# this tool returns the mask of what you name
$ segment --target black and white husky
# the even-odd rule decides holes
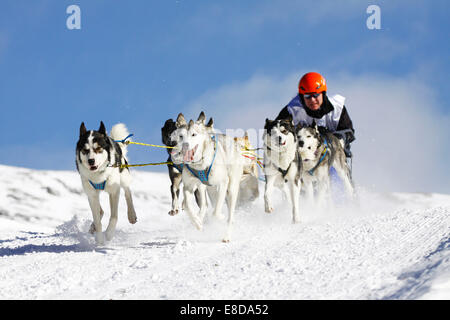
[[[120,165],[127,164],[127,145],[123,142],[118,142],[128,137],[128,131],[124,124],[116,124],[112,129],[109,137],[102,121],[98,131],[92,130],[88,131],[82,122],[80,129],[79,140],[76,147],[76,165],[81,178],[83,188],[88,197],[90,207],[92,211],[93,221],[90,232],[95,234],[95,240],[98,245],[103,245],[105,241],[105,236],[108,241],[112,239],[115,231],[118,217],[118,207],[120,191],[121,186],[124,190],[128,211],[128,219],[131,224],[135,224],[137,220],[130,188],[131,176],[128,168],[121,168]],[[99,195],[101,191],[105,191],[109,194],[111,213],[110,219],[105,234],[102,233],[102,227],[101,220],[104,212],[101,207],[99,199]]]
[[[274,185],[282,189],[287,185],[289,192],[289,196],[292,206],[292,220],[294,224],[300,222],[299,209],[299,202],[301,186],[301,163],[297,148],[297,141],[295,133],[295,128],[292,122],[292,118],[280,120],[273,120],[266,119],[265,130],[263,137],[264,145],[264,171],[266,180],[264,197],[265,209],[267,213],[273,212],[272,197]]]
[[[349,197],[354,196],[354,190],[351,178],[350,168],[347,165],[343,142],[332,133],[323,128],[321,131],[314,121],[311,126],[305,127],[297,126],[298,150],[303,163],[302,170],[302,179],[306,197],[310,203],[316,198],[316,204],[321,208],[326,208],[330,200],[330,181],[331,183],[330,170],[332,166],[335,169],[337,174],[343,183],[346,192]]]

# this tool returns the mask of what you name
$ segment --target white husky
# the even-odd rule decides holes
[[[217,188],[217,196],[213,215],[219,218],[223,217],[222,210],[225,199],[227,199],[228,209],[228,226],[223,242],[230,242],[232,225],[234,220],[234,213],[238,196],[240,184],[244,169],[244,157],[242,157],[242,147],[233,137],[229,137],[225,135],[213,134],[213,123],[212,118],[206,126],[203,112],[195,123],[192,119],[188,124],[187,127],[176,130],[174,139],[178,139],[178,145],[182,148],[172,152],[172,159],[179,162],[181,158],[184,163],[182,175],[184,196],[186,200],[186,209],[194,225],[201,230],[203,226],[203,221],[206,211],[206,201],[205,190],[207,186]],[[195,213],[192,204],[193,194],[198,188],[200,196],[199,204],[200,208],[199,213]]]

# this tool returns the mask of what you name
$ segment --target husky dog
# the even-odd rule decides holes
[[[182,172],[184,165],[182,161],[182,156],[176,148],[178,143],[178,138],[177,129],[182,129],[188,126],[182,113],[180,113],[175,122],[171,119],[167,120],[161,130],[162,136],[162,142],[167,146],[174,147],[172,148],[168,148],[169,157],[167,161],[173,163],[167,165],[171,182],[172,207],[168,214],[172,216],[176,215],[180,212],[179,201],[179,196],[182,179]],[[195,192],[196,199],[198,203],[198,192]]]
[[[128,209],[128,219],[131,224],[135,224],[137,220],[130,189],[131,177],[128,168],[121,168],[120,165],[128,164],[126,156],[127,150],[126,144],[122,142],[115,142],[124,139],[128,136],[128,131],[124,124],[116,124],[112,129],[109,137],[102,121],[98,131],[87,131],[83,121],[80,127],[80,133],[76,148],[76,165],[81,178],[83,188],[88,197],[89,204],[91,208],[93,216],[93,222],[90,229],[90,233],[95,233],[95,240],[98,245],[104,245],[105,235],[107,241],[111,240],[114,234],[118,217],[118,207],[120,191],[120,187],[124,188],[126,201]],[[103,190],[109,194],[111,214],[108,226],[104,235],[102,232],[102,227],[101,220],[104,212],[101,207],[99,199],[99,193]]]
[[[301,163],[297,148],[297,142],[294,125],[291,118],[280,120],[272,120],[266,119],[265,128],[265,132],[263,136],[264,146],[264,171],[266,179],[264,199],[265,205],[265,211],[269,213],[273,212],[273,208],[271,198],[274,186],[279,186],[282,190],[286,183],[289,190],[289,195],[292,206],[292,211],[293,223],[300,223],[299,208],[299,201],[301,185],[300,181],[301,175]]]
[[[177,132],[182,147],[181,153],[185,167],[182,173],[183,188],[186,201],[186,208],[193,223],[200,231],[203,226],[203,221],[206,211],[206,199],[204,191],[207,186],[217,188],[217,196],[215,200],[214,216],[221,218],[223,205],[226,199],[227,201],[229,214],[227,231],[223,241],[229,243],[231,236],[231,230],[234,219],[234,213],[239,192],[239,188],[243,173],[244,167],[244,158],[241,154],[241,146],[231,137],[224,135],[214,134],[212,118],[206,125],[204,113],[201,113],[196,123],[192,120],[188,123],[187,127]],[[200,210],[198,214],[194,213],[191,203],[193,193],[197,188],[200,192]]]
[[[297,127],[298,149],[303,163],[302,176],[306,197],[310,202],[314,197],[314,185],[316,185],[317,199],[319,207],[323,208],[327,205],[330,188],[330,168],[334,167],[338,175],[344,184],[345,190],[349,196],[353,196],[354,192],[349,167],[347,166],[343,143],[334,135],[325,129],[319,128],[314,121],[310,127]]]

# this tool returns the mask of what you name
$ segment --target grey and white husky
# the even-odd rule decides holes
[[[325,130],[320,130],[314,121],[311,126],[305,127],[297,126],[298,150],[303,163],[302,170],[302,179],[306,197],[311,203],[316,197],[316,204],[321,208],[325,207],[329,204],[330,198],[330,168],[334,167],[339,177],[342,181],[346,192],[348,196],[352,197],[354,193],[350,170],[347,165],[343,142],[332,133],[323,128]]]
[[[131,190],[130,191],[131,176],[128,168],[121,168],[120,165],[127,164],[127,145],[123,142],[116,142],[125,139],[128,135],[128,130],[124,124],[116,124],[112,129],[109,137],[102,121],[99,130],[86,130],[84,123],[81,123],[79,137],[76,148],[76,166],[81,178],[82,186],[88,197],[89,204],[93,215],[93,222],[90,229],[90,233],[95,233],[95,240],[98,245],[103,245],[105,242],[105,236],[108,241],[112,239],[115,231],[118,218],[118,207],[120,191],[121,186],[124,190],[128,211],[128,219],[131,224],[136,223],[137,219],[133,204]],[[105,234],[102,233],[102,225],[101,220],[104,213],[100,204],[99,195],[102,190],[109,194],[111,213],[110,219]]]
[[[299,158],[295,128],[292,122],[292,118],[280,120],[271,120],[267,119],[264,127],[265,131],[263,136],[264,146],[264,171],[266,180],[264,197],[265,209],[267,213],[273,213],[272,196],[274,185],[282,189],[287,186],[292,207],[292,220],[294,224],[300,222],[299,207],[301,184],[301,162]]]
[[[214,134],[212,119],[205,125],[205,116],[202,111],[197,121],[190,120],[186,127],[181,127],[173,133],[173,139],[178,141],[179,149],[172,151],[172,160],[185,163],[182,173],[183,192],[186,203],[186,209],[194,225],[201,231],[207,207],[206,194],[206,188],[215,188],[217,192],[215,199],[213,215],[219,218],[223,217],[222,210],[226,198],[228,207],[228,224],[226,233],[223,242],[230,241],[235,208],[238,197],[240,184],[244,171],[245,159],[242,155],[242,146],[234,138],[221,134]],[[199,202],[200,209],[197,214],[192,206],[192,199],[195,190],[199,190]]]
[[[162,141],[166,146],[173,147],[167,149],[169,156],[167,161],[173,163],[167,165],[171,184],[170,190],[171,190],[172,201],[171,210],[169,211],[169,215],[173,216],[178,214],[181,210],[180,205],[180,192],[182,180],[182,173],[184,165],[182,160],[182,156],[178,155],[181,148],[176,149],[179,142],[177,131],[178,130],[186,129],[187,125],[184,116],[181,112],[175,122],[171,119],[166,120],[165,124],[161,129],[162,137]],[[197,203],[199,202],[199,198],[198,191],[196,191],[195,195]],[[184,201],[182,207],[184,210]]]

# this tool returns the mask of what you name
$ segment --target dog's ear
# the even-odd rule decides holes
[[[269,126],[273,121],[274,120],[270,120],[267,118],[266,117],[264,129],[267,129]]]
[[[102,134],[106,135],[106,129],[104,124],[103,121],[101,121],[100,126],[98,132]]]
[[[191,119],[188,124],[188,130],[192,128],[194,124],[194,121]]]
[[[176,127],[178,128],[187,124],[183,114],[181,113],[180,113],[177,118],[176,123]]]
[[[166,120],[163,127],[162,126],[162,131],[168,130],[169,128],[173,128],[173,127],[175,124],[173,120],[171,119],[167,119],[169,120]]]
[[[85,125],[83,121],[80,126],[80,138],[84,135],[85,135],[87,131]]]
[[[293,118],[291,114],[290,113],[287,119],[292,125],[294,125]]]
[[[206,125],[206,127],[207,127],[211,129],[212,129],[213,125],[214,122],[212,117],[211,117]]]
[[[206,119],[206,118],[205,114],[202,110],[197,120],[197,122],[200,122],[204,124]]]

